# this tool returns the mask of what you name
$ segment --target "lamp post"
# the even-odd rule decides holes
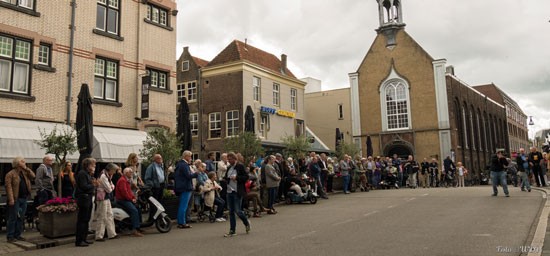
[[[531,128],[534,126],[534,122],[533,121],[532,116],[529,116],[529,123],[528,123]],[[534,136],[533,137],[533,146],[535,146],[536,134],[533,129]]]

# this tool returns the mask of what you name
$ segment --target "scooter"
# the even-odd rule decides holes
[[[289,191],[287,194],[286,200],[286,204],[299,203],[305,202],[307,201],[311,203],[312,204],[316,204],[317,202],[317,197],[313,195],[313,193],[312,191],[308,189],[304,194],[304,195],[305,196],[301,197],[296,193],[293,191]]]
[[[399,189],[399,185],[398,184],[397,179],[392,173],[388,174],[386,178],[381,181],[380,180],[379,186],[384,189],[391,189],[392,187],[398,189]]]
[[[172,222],[169,216],[165,213],[165,209],[161,203],[151,196],[151,189],[146,187],[142,187],[141,190],[142,191],[138,198],[139,201],[148,205],[150,210],[153,204],[157,209],[152,219],[141,223],[140,227],[143,228],[152,226],[154,223],[157,230],[161,233],[166,233],[170,231],[172,226]],[[115,225],[117,232],[119,232],[122,230],[131,230],[132,226],[130,216],[123,208],[115,203],[112,208]]]

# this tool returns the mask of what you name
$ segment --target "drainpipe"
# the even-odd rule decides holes
[[[74,43],[75,21],[75,15],[77,4],[76,5],[76,0],[71,0],[71,14],[70,37],[70,43],[69,56],[68,79],[68,85],[67,108],[67,116],[66,121],[67,125],[71,125],[71,114],[72,92],[72,87],[73,65]]]
[[[198,120],[197,120],[199,128],[199,149],[198,153],[200,158],[204,157],[203,156],[203,152],[202,154],[203,148],[203,140],[204,136],[203,135],[203,131],[202,126],[203,128],[202,122],[203,118],[202,117],[203,113],[202,98],[202,68],[199,68],[197,74],[198,75],[197,80],[197,84],[198,88],[197,90],[198,96],[197,100],[198,112]]]

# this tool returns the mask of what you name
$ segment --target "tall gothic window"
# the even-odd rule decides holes
[[[409,99],[408,88],[405,83],[405,82],[399,79],[393,79],[385,83],[383,91],[385,96],[384,101],[384,105],[385,113],[381,116],[386,117],[387,130],[393,130],[406,129],[410,128],[409,115],[410,117],[409,104]]]

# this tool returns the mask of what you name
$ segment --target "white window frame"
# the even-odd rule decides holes
[[[104,15],[102,23],[103,27],[103,28],[97,26],[97,20],[96,21],[96,29],[109,33],[117,35],[119,35],[120,25],[120,21],[119,23],[121,12],[120,4],[119,0],[98,0],[97,3],[96,16],[96,20],[97,18],[97,13],[100,7],[104,9],[103,15]],[[115,31],[110,31],[109,28],[109,16],[110,10],[116,13],[115,21]]]
[[[275,106],[279,106],[280,104],[280,84],[276,83],[273,83],[273,105]]]
[[[25,94],[29,94],[30,88],[30,75],[32,63],[32,41],[8,35],[0,34],[1,39],[1,45],[4,46],[0,51],[0,62],[4,64],[3,66],[8,68],[0,71],[0,80],[0,91],[4,91],[8,93]]]
[[[155,88],[164,89],[168,89],[169,84],[168,83],[169,79],[168,72],[163,71],[152,68],[147,68],[147,70],[150,76],[150,86]]]
[[[252,79],[253,95],[253,100],[259,102],[261,102],[261,78],[255,76],[254,75]]]
[[[239,123],[240,118],[239,114],[239,110],[231,110],[226,112],[226,137],[233,137],[239,134],[239,128],[240,130]]]
[[[392,131],[405,130],[412,129],[411,115],[409,86],[405,79],[400,78],[392,68],[390,76],[383,82],[379,92],[380,96],[381,111],[382,117],[382,127],[383,131]],[[402,87],[404,94],[404,98],[397,99],[392,101],[396,102],[395,108],[396,113],[390,115],[396,117],[396,123],[397,127],[390,128],[389,122],[389,118],[388,107],[386,96],[386,92],[389,87],[395,89],[396,97],[398,87]],[[398,102],[404,102],[407,109],[406,113],[399,113]],[[399,115],[406,115],[406,119],[403,120],[407,122],[407,126],[401,126],[400,122]]]
[[[118,92],[119,70],[119,64],[114,60],[109,59],[101,57],[96,57],[94,69],[94,73],[95,77],[94,82],[94,98],[110,101],[118,101]],[[107,97],[107,85],[113,85],[113,89],[114,97]],[[97,96],[96,92],[98,84],[96,83],[98,80],[101,84],[101,94]],[[115,68],[113,72],[109,73],[109,68],[110,66]],[[98,66],[98,61],[102,62],[101,66]]]
[[[209,139],[217,139],[222,137],[221,134],[221,112],[214,112],[209,114]],[[216,132],[220,134],[217,136],[212,136],[213,134],[211,133]]]
[[[197,102],[198,90],[196,81],[191,81],[193,82],[188,82],[186,87],[187,87],[186,93],[188,102]]]
[[[290,90],[291,110],[296,111],[297,109],[297,89],[291,88]]]
[[[190,130],[193,137],[194,137],[198,136],[199,127],[198,122],[198,113],[191,113],[189,117],[190,121]]]
[[[189,63],[189,61],[183,61],[182,64],[182,71],[188,71],[190,66]]]
[[[51,46],[49,45],[44,44],[40,44],[38,54],[38,64],[49,66],[51,65]]]
[[[186,97],[186,83],[179,83],[181,84],[177,84],[177,86],[176,91],[177,89],[178,103],[181,98]]]
[[[261,113],[260,111],[259,115],[260,119],[259,117],[259,136],[263,138],[267,138],[267,132],[269,129],[269,115],[265,113]]]

